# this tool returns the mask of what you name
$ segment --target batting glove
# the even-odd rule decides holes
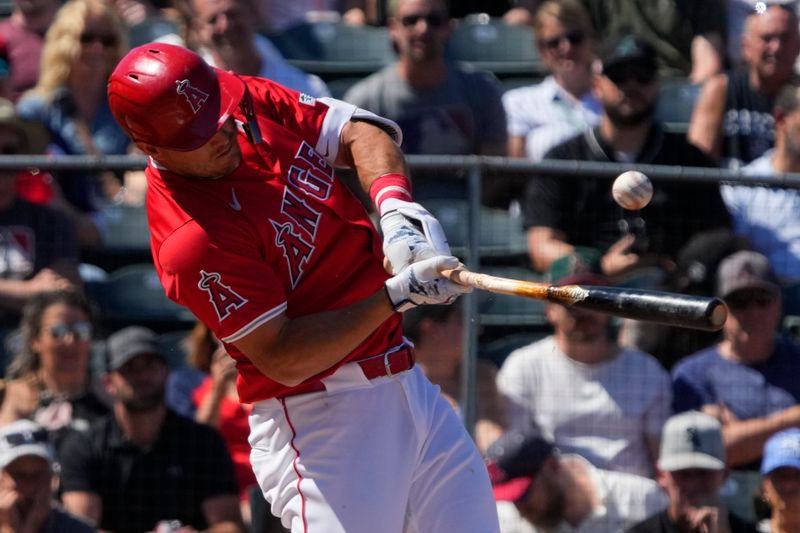
[[[471,292],[473,288],[460,285],[440,276],[440,271],[447,269],[452,269],[459,266],[459,261],[456,257],[439,255],[412,264],[385,282],[386,290],[395,311],[403,312],[419,305],[442,304],[451,304],[459,295]]]
[[[384,255],[391,265],[393,274],[397,274],[408,266],[421,260],[440,255],[449,256],[451,252],[445,235],[440,223],[432,214],[419,204],[398,199],[393,198],[382,201],[380,223],[383,234],[383,247]]]

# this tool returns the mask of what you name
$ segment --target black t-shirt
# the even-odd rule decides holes
[[[682,533],[678,526],[668,515],[666,510],[665,510],[635,525],[626,532],[629,533]],[[731,529],[731,533],[758,533],[756,525],[746,521],[731,513],[727,513]]]
[[[95,493],[101,497],[103,510],[99,528],[117,533],[151,531],[160,520],[176,520],[201,531],[208,527],[202,511],[202,503],[209,498],[222,495],[238,496],[238,488],[231,459],[222,439],[216,430],[169,411],[157,442],[148,449],[142,449],[127,441],[113,416],[107,417],[92,426],[88,432],[71,434],[65,443],[61,459],[63,492],[78,491]]]
[[[654,182],[654,195],[649,205],[638,212],[626,211],[616,204],[611,193],[613,178],[597,178],[554,176],[536,176],[527,185],[523,206],[525,227],[542,226],[562,230],[566,235],[566,241],[573,245],[596,247],[604,251],[631,229],[640,225],[639,218],[644,219],[649,251],[674,258],[682,246],[698,231],[730,226],[730,218],[720,194],[718,185],[714,183],[696,183],[658,180]],[[697,148],[687,142],[683,135],[664,132],[660,127],[654,126],[635,162],[641,164],[713,167],[713,162]],[[617,162],[613,150],[600,136],[598,130],[590,130],[553,148],[546,154],[545,159],[610,162]]]

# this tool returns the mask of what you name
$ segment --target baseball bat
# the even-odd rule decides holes
[[[719,330],[724,324],[727,317],[727,308],[721,299],[659,291],[599,286],[588,286],[572,285],[558,286],[546,283],[517,280],[468,271],[460,267],[456,269],[443,271],[442,275],[455,283],[495,293],[513,295],[549,301],[572,307],[597,311],[621,317],[654,322],[670,325],[709,331]]]

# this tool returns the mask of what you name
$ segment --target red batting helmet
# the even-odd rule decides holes
[[[225,123],[241,100],[245,89],[244,82],[233,74],[211,67],[197,54],[185,48],[163,43],[149,43],[133,49],[121,60],[109,78],[108,89],[108,100],[112,113],[121,126],[134,141],[179,151],[191,151],[205,144]]]

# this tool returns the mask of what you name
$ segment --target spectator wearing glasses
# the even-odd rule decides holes
[[[49,130],[51,137],[49,149],[53,154],[92,155],[126,154],[131,146],[130,140],[113,119],[107,103],[106,86],[108,76],[127,49],[127,32],[115,8],[102,0],[70,0],[60,8],[45,37],[41,61],[41,71],[37,84],[18,101],[17,110],[21,117],[40,122]],[[89,172],[57,172],[58,190],[55,202],[76,219],[80,244],[87,246],[97,245],[101,238],[101,223],[96,218],[105,198],[112,197],[119,192],[120,181],[109,173],[94,174]]]
[[[82,294],[72,289],[38,294],[25,306],[20,326],[19,351],[8,366],[3,402],[0,408],[0,425],[24,418],[32,419],[49,431],[56,451],[60,452],[65,437],[71,431],[86,431],[92,422],[108,413],[108,408],[97,391],[90,372],[90,350],[93,330],[91,308]]]
[[[534,267],[544,273],[555,259],[571,253],[575,246],[593,247],[601,250],[601,272],[608,276],[618,276],[643,267],[669,268],[681,248],[698,232],[729,225],[729,218],[717,186],[712,184],[656,182],[654,198],[645,209],[635,212],[623,210],[611,196],[612,178],[565,179],[560,176],[540,175],[529,181],[523,202],[524,224],[528,232],[528,249]],[[656,53],[652,46],[632,34],[623,34],[607,39],[592,77],[592,92],[603,107],[600,125],[556,146],[546,154],[545,159],[668,165],[713,166],[712,160],[688,143],[683,135],[665,132],[653,119],[658,92]]]
[[[515,157],[526,157],[535,162],[539,162],[551,148],[587,129],[599,125],[601,113],[601,107],[591,90],[592,64],[594,57],[592,50],[593,40],[591,22],[585,10],[578,0],[548,0],[539,7],[533,19],[533,29],[542,61],[551,74],[541,82],[530,86],[509,90],[503,96],[508,132],[508,155]]]
[[[67,509],[88,519],[102,530],[124,533],[151,531],[162,521],[178,521],[186,528],[236,533],[242,530],[237,484],[230,456],[217,430],[171,412],[164,402],[165,386],[168,370],[167,363],[153,331],[132,325],[116,332],[107,339],[108,371],[104,378],[106,390],[113,400],[112,414],[96,422],[86,433],[73,433],[65,444],[61,455],[62,475],[62,499]]]
[[[344,96],[345,101],[397,122],[404,133],[402,148],[405,154],[506,155],[506,126],[499,82],[489,73],[468,70],[446,60],[445,49],[453,24],[443,0],[398,0],[391,11],[388,25],[391,38],[398,52],[398,61],[356,83]],[[454,194],[466,198],[464,182],[447,179],[447,174],[431,172],[419,172],[414,177],[415,198],[452,199]],[[487,180],[484,201],[490,204],[500,200],[495,193],[501,196],[505,185]]]
[[[33,422],[26,420],[18,420],[0,428],[0,531],[26,533],[86,533],[97,531],[90,524],[62,509],[53,498],[54,471],[53,467],[55,459],[52,449],[48,442],[48,432]]]
[[[781,5],[768,2],[757,2],[758,7],[746,18],[742,42],[743,66],[733,71],[717,74],[704,83],[691,119],[688,136],[691,141],[726,167],[736,168],[752,161],[773,146],[775,133],[772,112],[774,99],[780,90],[794,75],[794,65],[800,51],[800,33],[794,4]]]
[[[680,412],[691,409],[702,410],[720,419],[726,448],[727,461],[740,488],[736,501],[730,503],[735,511],[752,518],[752,491],[760,480],[758,475],[759,463],[766,440],[776,432],[800,425],[800,382],[796,377],[800,371],[800,347],[778,334],[782,313],[781,290],[768,258],[756,252],[740,251],[729,256],[720,263],[717,275],[717,295],[727,303],[730,313],[722,331],[723,339],[713,346],[689,356],[677,364],[673,370],[673,397],[675,411]]]

